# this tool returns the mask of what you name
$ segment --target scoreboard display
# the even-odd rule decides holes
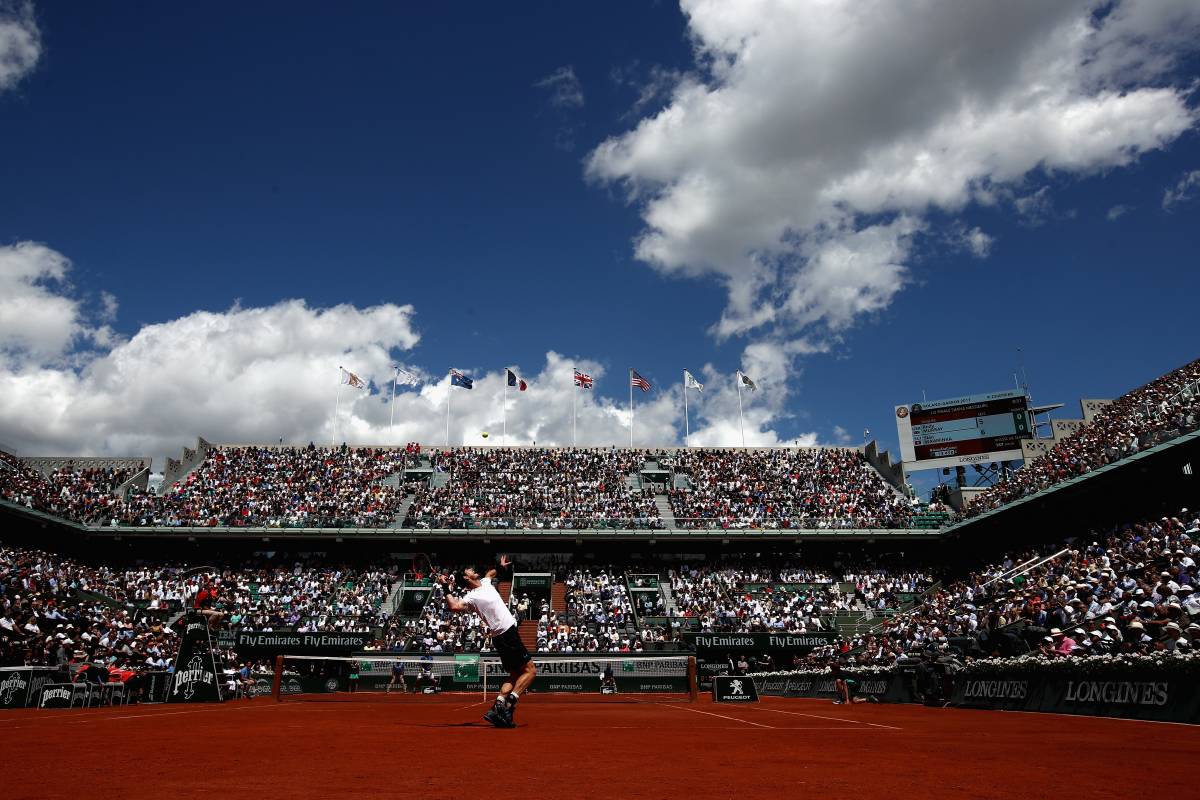
[[[1021,440],[1032,438],[1028,399],[1022,390],[998,392],[896,406],[895,410],[902,459],[908,468],[927,469],[1021,459]]]

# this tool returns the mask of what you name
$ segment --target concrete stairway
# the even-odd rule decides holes
[[[410,509],[415,499],[415,495],[409,494],[404,497],[391,524],[388,526],[391,528],[403,528]]]
[[[659,587],[661,596],[662,596],[667,616],[677,616],[677,607],[675,603],[669,577],[660,574]]]
[[[664,527],[668,530],[674,530],[676,526],[675,518],[666,494],[656,494],[654,500]]]
[[[519,631],[520,639],[528,650],[532,653],[536,651],[537,643],[537,633],[538,623],[533,620],[527,620],[519,623]]]
[[[553,611],[560,615],[566,613],[566,587],[564,583],[559,581],[555,581],[552,585],[551,598],[551,607]]]
[[[497,590],[504,602],[508,605],[510,597],[512,584],[512,581],[502,581],[497,584]]]

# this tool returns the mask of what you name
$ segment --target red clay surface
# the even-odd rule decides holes
[[[991,797],[1071,795],[1090,799],[1178,795],[1180,777],[1200,754],[1200,727],[1108,719],[867,704],[845,707],[822,701],[766,698],[756,706],[715,705],[705,697],[696,703],[627,695],[616,698],[532,695],[522,699],[516,730],[496,730],[480,718],[486,708],[477,695],[408,696],[360,694],[280,703],[267,698],[202,706],[169,705],[83,710],[22,710],[0,713],[3,762],[0,796],[8,800],[55,797],[139,799],[206,796],[216,798],[478,798],[481,794],[518,798],[682,798],[774,796],[779,790],[801,797]]]

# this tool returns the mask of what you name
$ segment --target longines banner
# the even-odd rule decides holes
[[[223,632],[218,641],[218,647],[235,649],[239,656],[251,658],[266,658],[278,655],[314,655],[347,656],[356,651],[361,651],[376,638],[371,632],[278,632],[239,630]]]
[[[1169,678],[1149,671],[1141,674],[1123,671],[1119,673],[1081,672],[1076,674],[1056,672],[1047,676],[1026,671],[1000,672],[958,677],[951,702],[960,706],[1060,713],[1193,723],[1200,723],[1200,681],[1173,675]]]

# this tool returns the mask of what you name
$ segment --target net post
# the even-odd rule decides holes
[[[276,702],[281,702],[281,687],[284,659],[284,655],[277,655],[275,660],[272,684],[272,696]]]
[[[697,661],[696,656],[690,655],[688,658],[688,665],[687,669],[688,677],[688,693],[690,702],[696,702],[698,698]]]

